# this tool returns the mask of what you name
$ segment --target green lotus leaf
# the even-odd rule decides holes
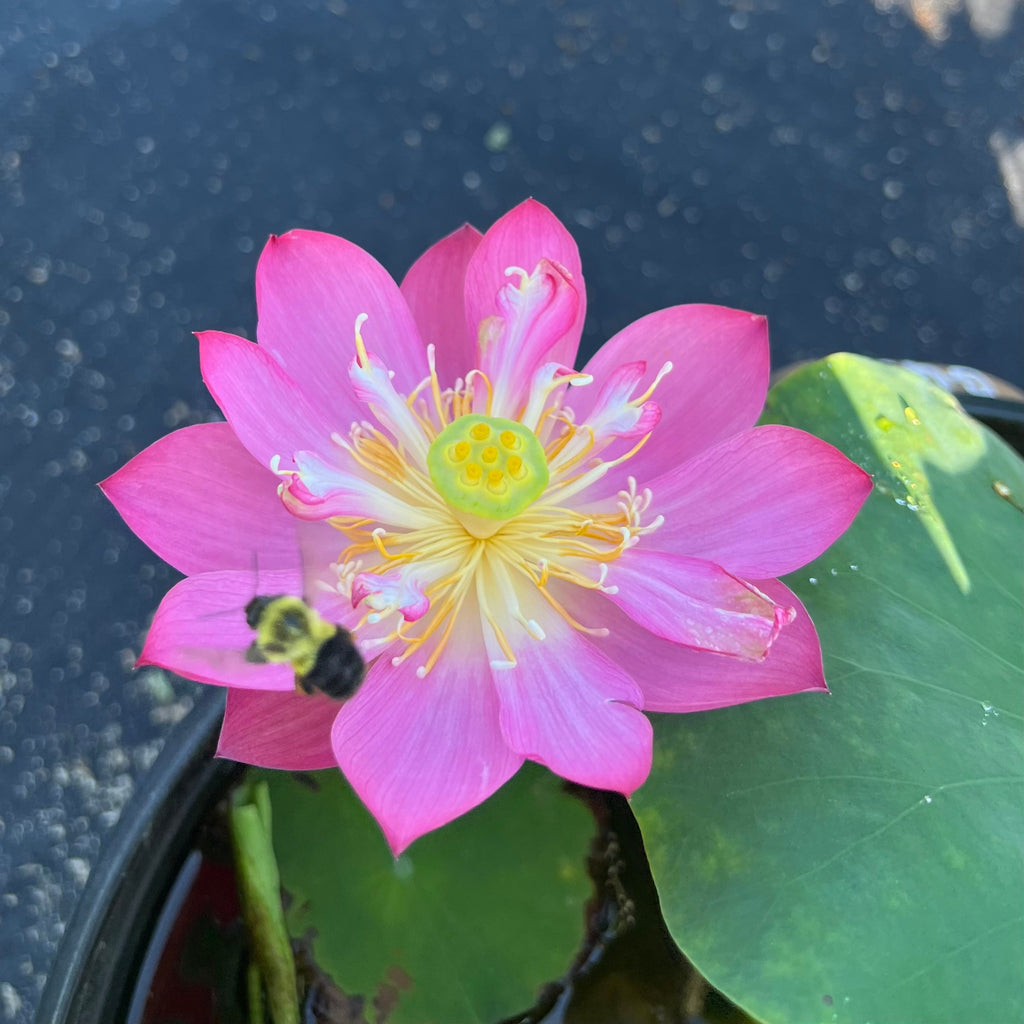
[[[851,529],[820,559],[786,581],[804,601],[820,633],[831,695],[808,694],[693,715],[655,716],[655,765],[650,779],[633,800],[670,930],[682,949],[717,987],[759,1019],[774,1021],[1006,1021],[1022,1019],[1022,858],[1024,854],[1022,759],[1022,462],[998,437],[966,416],[951,398],[909,372],[851,355],[838,355],[800,369],[772,388],[763,420],[804,428],[837,446],[873,475],[876,488]]]
[[[299,775],[255,770],[249,776],[267,781],[273,808],[273,840],[287,904],[286,924],[322,980],[319,998],[333,1004],[333,1019],[385,1019],[391,1024],[455,1021],[494,1021],[533,1006],[543,985],[563,977],[584,941],[585,906],[593,891],[585,860],[597,826],[589,809],[565,791],[562,780],[530,762],[492,798],[462,818],[420,839],[396,861],[375,821],[336,770]]]

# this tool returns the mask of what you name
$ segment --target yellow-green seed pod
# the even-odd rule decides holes
[[[521,424],[507,419],[472,414],[461,417],[450,424],[435,438],[428,452],[427,463],[430,476],[439,493],[453,510],[492,521],[504,521],[521,513],[543,492],[549,481],[549,472],[545,453],[536,435]]]

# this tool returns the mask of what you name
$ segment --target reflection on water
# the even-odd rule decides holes
[[[933,42],[941,42],[950,36],[949,20],[966,8],[971,28],[981,38],[1000,38],[1008,32],[1011,26],[1014,9],[1021,0],[873,0],[876,9],[884,13],[902,9]]]
[[[1024,139],[1012,139],[1002,132],[997,130],[989,139],[989,145],[996,158],[1008,199],[1010,203],[1016,223],[1024,228]]]

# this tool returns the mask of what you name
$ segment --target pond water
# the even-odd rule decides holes
[[[718,302],[769,314],[776,366],[835,350],[972,365],[1016,382],[1022,375],[1022,256],[1021,6],[1014,0],[856,0],[621,3],[491,0],[8,0],[0,17],[0,901],[0,1021],[29,1021],[65,927],[104,839],[144,779],[171,725],[190,711],[195,687],[154,672],[132,674],[143,628],[174,575],[132,536],[94,485],[167,430],[218,416],[199,376],[194,329],[254,332],[253,270],[265,236],[297,225],[335,231],[360,242],[399,276],[428,244],[467,219],[482,228],[529,193],[551,206],[579,239],[588,286],[587,352],[635,317],[678,301]]]

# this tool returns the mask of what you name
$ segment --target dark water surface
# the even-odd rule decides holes
[[[769,314],[776,365],[837,350],[974,365],[1015,381],[1022,376],[1021,192],[1024,187],[1019,3],[976,0],[946,22],[944,3],[918,3],[918,25],[896,0],[658,2],[370,0],[7,0],[0,15],[0,1021],[29,1021],[62,932],[105,836],[144,777],[170,726],[189,711],[194,689],[155,672],[132,674],[140,631],[174,576],[133,538],[93,485],[172,427],[216,416],[200,379],[193,330],[215,328],[253,334],[253,267],[266,234],[299,225],[337,231],[365,246],[399,276],[427,244],[467,219],[482,228],[529,193],[549,204],[578,237],[588,284],[587,351],[638,315],[681,301],[714,301]]]

